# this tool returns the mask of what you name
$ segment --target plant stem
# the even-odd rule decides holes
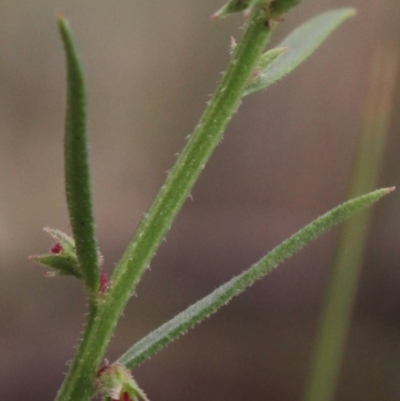
[[[321,314],[312,363],[303,398],[304,401],[331,401],[334,397],[344,352],[354,304],[356,296],[358,284],[371,218],[371,210],[366,210],[345,223],[341,228],[336,247],[324,308]],[[397,54],[384,54],[380,52],[374,59],[373,68],[362,116],[362,122],[357,141],[349,185],[348,197],[356,196],[365,191],[369,191],[376,186],[383,159],[385,139],[393,101],[393,93],[397,71]]]
[[[111,287],[104,299],[96,306],[92,306],[85,332],[69,371],[55,401],[88,401],[93,394],[95,373],[104,353],[115,326],[128,300],[177,214],[191,190],[195,182],[221,138],[226,127],[239,105],[243,90],[270,35],[269,25],[266,21],[265,12],[255,7],[247,22],[243,36],[235,50],[230,63],[215,93],[183,151],[179,157],[151,207],[143,219],[111,278]]]
[[[269,38],[270,30],[265,24],[265,16],[257,9],[249,19],[242,39],[236,48],[226,72],[214,95],[186,145],[149,210],[144,216],[140,225],[116,268],[112,277],[112,295],[117,294],[119,299],[116,304],[120,310],[131,295],[178,212],[189,195],[194,184],[220,140],[227,125],[236,111],[240,103],[243,90],[254,67]]]

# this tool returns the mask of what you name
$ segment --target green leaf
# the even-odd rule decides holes
[[[235,13],[246,10],[249,6],[251,2],[251,0],[231,0],[223,6],[214,13],[211,17],[213,19],[219,18],[223,18],[234,13]]]
[[[99,271],[91,195],[87,130],[87,96],[82,68],[68,23],[60,14],[58,20],[59,31],[64,45],[67,68],[67,105],[64,144],[66,194],[71,226],[76,246],[77,258],[83,274],[86,286],[92,299],[97,296],[99,284]]]
[[[257,65],[252,74],[246,86],[245,92],[248,88],[252,88],[256,86],[260,85],[260,80],[263,78],[259,75],[263,71],[280,56],[287,51],[287,48],[273,48],[260,56]]]
[[[216,12],[212,15],[211,19],[218,18],[223,18],[227,16],[238,12],[243,11],[247,14],[250,13],[252,8],[256,6],[260,6],[260,9],[264,11],[266,19],[279,19],[281,15],[285,13],[300,3],[303,0],[230,0]]]
[[[302,0],[275,0],[271,2],[270,7],[271,18],[278,18],[283,14],[290,10],[292,8],[299,4]]]
[[[145,401],[149,401],[145,393],[138,385],[127,368],[120,364],[114,364],[112,365],[107,365],[101,369],[97,374],[97,388],[99,393],[103,395],[103,400],[107,401],[111,399],[116,400],[127,400],[126,395],[128,395],[129,401],[137,401],[141,400]]]
[[[53,270],[46,275],[51,277],[58,276],[74,276],[80,280],[82,277],[82,272],[77,259],[74,240],[66,234],[58,230],[47,228],[43,229],[52,237],[55,242],[51,249],[49,254],[31,256],[30,259]]]
[[[82,270],[77,258],[76,251],[75,242],[73,238],[59,230],[47,227],[43,230],[48,233],[52,238],[54,242],[48,254],[30,256],[29,259],[35,262],[51,269],[53,269],[46,275],[50,277],[61,276],[73,276],[79,279],[83,278]],[[103,259],[99,251],[97,255],[99,264],[101,266]]]
[[[116,361],[130,368],[136,366],[162,348],[167,344],[187,331],[229,302],[232,298],[240,293],[270,272],[277,266],[327,230],[377,201],[383,196],[391,192],[395,188],[385,188],[364,195],[343,203],[315,220],[279,245],[258,262],[242,273],[221,286],[207,296],[191,306],[132,346],[126,353]]]
[[[276,47],[289,49],[283,55],[267,66],[264,70],[259,72],[259,79],[244,91],[243,96],[251,94],[259,91],[265,89],[294,70],[316,50],[340,24],[350,17],[355,15],[356,12],[354,8],[343,8],[325,12],[308,21],[295,30],[282,42]]]

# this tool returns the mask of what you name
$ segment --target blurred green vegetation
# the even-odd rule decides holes
[[[93,162],[94,198],[100,243],[108,268],[113,266],[189,133],[193,127],[228,60],[230,35],[240,36],[241,17],[211,23],[208,18],[221,4],[214,1],[188,2],[175,0],[143,1],[19,1],[3,0],[0,5],[0,208],[1,283],[0,304],[1,329],[0,399],[52,399],[61,381],[83,323],[84,301],[80,286],[73,281],[44,279],[44,271],[27,261],[27,255],[41,253],[51,246],[41,228],[49,225],[69,232],[63,189],[62,142],[64,111],[64,61],[54,16],[56,8],[62,10],[74,26],[89,84],[91,157]],[[193,193],[138,290],[134,313],[128,309],[119,327],[109,356],[112,361],[134,341],[250,264],[294,231],[344,198],[363,101],[369,77],[368,69],[374,49],[400,46],[400,7],[397,1],[379,0],[370,1],[310,0],[288,15],[274,38],[277,42],[298,24],[318,12],[337,6],[356,6],[360,15],[342,28],[297,72],[265,93],[246,99]],[[313,244],[215,317],[146,363],[134,374],[152,399],[230,400],[266,398],[272,401],[299,400],[335,239],[334,232]],[[343,401],[398,401],[400,392],[399,303],[398,239],[400,230],[399,197],[396,193],[378,206],[363,268],[358,299],[337,398]],[[399,118],[396,112],[388,131],[388,146],[380,186],[399,185]],[[395,90],[394,110],[399,106],[399,90]],[[164,302],[158,303],[152,298],[155,291]]]

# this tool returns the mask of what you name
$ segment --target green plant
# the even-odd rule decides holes
[[[301,0],[232,0],[212,17],[217,18],[243,10],[247,18],[242,38],[237,45],[233,42],[231,61],[204,113],[184,148],[109,279],[101,271],[101,257],[96,243],[91,195],[87,140],[86,105],[86,90],[81,66],[68,24],[62,16],[58,15],[58,24],[65,51],[67,63],[67,107],[64,143],[65,149],[65,172],[66,194],[73,236],[68,236],[56,230],[46,229],[56,242],[50,254],[32,257],[36,261],[51,268],[52,274],[75,276],[84,282],[88,298],[88,316],[83,336],[64,382],[57,396],[56,401],[85,401],[92,397],[97,387],[107,401],[113,400],[128,401],[146,397],[126,369],[136,366],[174,339],[210,315],[257,280],[263,277],[284,260],[331,227],[370,205],[393,189],[381,189],[348,201],[326,213],[289,238],[244,272],[235,277],[135,344],[113,364],[99,368],[117,322],[161,242],[214,149],[220,140],[229,121],[240,105],[242,97],[266,88],[293,70],[312,53],[333,30],[354,13],[353,9],[347,8],[326,12],[314,18],[297,29],[275,49],[262,53],[282,14],[297,4]]]

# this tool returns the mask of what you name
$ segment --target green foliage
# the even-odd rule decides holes
[[[267,88],[277,81],[290,73],[309,57],[337,27],[347,19],[355,15],[356,11],[352,8],[344,8],[325,12],[311,19],[296,29],[285,39],[277,46],[277,49],[287,49],[282,55],[272,62],[265,65],[264,68],[260,68],[257,74],[257,80],[251,81],[242,95],[245,96]]]
[[[60,15],[58,19],[59,32],[64,45],[67,64],[67,105],[64,142],[65,174],[66,195],[72,230],[76,246],[76,253],[88,291],[89,296],[92,301],[97,297],[99,285],[99,271],[97,249],[95,234],[90,181],[87,130],[87,98],[83,72],[68,24]]]
[[[274,18],[279,18],[279,16],[287,12],[292,8],[299,4],[302,0],[272,0],[270,4],[270,9],[271,17]]]
[[[48,232],[55,242],[50,251],[50,253],[36,256],[31,256],[30,259],[53,270],[46,274],[49,276],[60,276],[64,275],[69,276],[74,276],[79,279],[83,278],[82,270],[78,262],[73,238],[62,232],[61,231],[48,228],[45,228],[44,231]]]
[[[104,401],[114,400],[121,401],[137,401],[141,400],[145,401],[149,401],[147,397],[134,380],[129,370],[121,364],[114,364],[112,365],[106,365],[105,367],[101,368],[97,375],[97,385],[98,391],[103,397]]]
[[[230,1],[213,14],[212,18],[222,18],[235,13],[246,10],[249,6],[251,2],[251,0],[230,0]]]
[[[329,228],[372,204],[392,189],[381,189],[344,203],[317,219],[288,239],[243,273],[229,281],[137,343],[113,365],[98,370],[118,320],[163,239],[215,148],[220,141],[227,126],[240,104],[243,96],[265,88],[294,69],[343,21],[355,12],[352,8],[328,12],[304,24],[275,49],[262,54],[271,34],[272,25],[277,25],[280,15],[297,4],[300,0],[231,0],[213,16],[219,17],[243,10],[247,18],[241,40],[232,46],[231,60],[212,98],[154,201],[145,215],[120,260],[114,270],[105,292],[100,285],[99,258],[96,243],[91,195],[87,138],[86,89],[82,70],[67,22],[60,15],[58,21],[67,61],[67,105],[65,135],[65,179],[67,200],[73,236],[73,240],[58,231],[52,230],[62,248],[62,252],[32,258],[64,275],[73,275],[84,280],[89,300],[89,312],[83,336],[64,382],[56,398],[57,401],[90,401],[97,385],[105,400],[132,401],[146,397],[123,365],[133,367],[223,306],[230,300]]]
[[[231,0],[213,14],[212,18],[222,18],[235,13],[243,11],[250,13],[253,8],[260,8],[264,14],[267,20],[274,19],[279,19],[281,15],[287,12],[292,8],[299,4],[303,0]]]
[[[258,87],[263,89],[263,76],[264,72],[268,67],[270,65],[278,58],[287,51],[287,48],[278,47],[268,51],[261,55],[253,72],[244,90],[244,94],[248,92],[255,91],[259,91]]]
[[[61,276],[73,276],[79,279],[83,279],[83,273],[77,257],[75,242],[73,238],[59,230],[53,229],[47,227],[43,229],[53,238],[54,243],[48,254],[31,256],[30,259],[48,268],[53,270],[49,272],[46,275],[50,277]],[[103,258],[98,250],[97,255],[99,265],[101,265]]]
[[[315,220],[279,245],[250,268],[221,286],[213,292],[190,307],[135,344],[122,356],[117,361],[129,367],[134,367],[144,360],[148,359],[153,354],[189,329],[209,316],[231,300],[235,296],[239,294],[269,273],[286,259],[290,257],[314,239],[337,224],[369,206],[394,189],[390,188],[375,191],[343,203]]]

